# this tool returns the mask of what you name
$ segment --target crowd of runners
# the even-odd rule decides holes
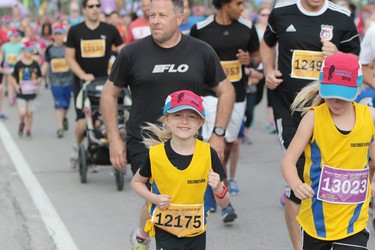
[[[375,42],[375,5],[370,3],[361,7],[344,1],[334,3],[327,0],[266,1],[256,4],[239,0],[213,0],[211,9],[204,9],[201,4],[188,0],[141,0],[134,12],[110,10],[103,10],[100,0],[82,0],[70,2],[69,12],[42,16],[22,15],[20,6],[14,5],[10,14],[0,16],[0,119],[20,119],[16,133],[20,137],[32,138],[33,114],[37,111],[38,95],[41,88],[49,88],[54,99],[55,114],[56,138],[63,139],[68,129],[74,130],[75,139],[72,143],[72,154],[66,157],[73,169],[78,165],[78,149],[85,136],[86,127],[85,112],[76,105],[84,83],[102,81],[104,85],[100,101],[102,122],[96,126],[109,143],[109,157],[114,168],[123,169],[129,164],[134,175],[131,187],[146,201],[139,214],[139,223],[131,236],[132,249],[148,249],[151,241],[155,236],[157,249],[206,249],[206,225],[209,213],[217,212],[216,203],[220,206],[223,223],[235,223],[237,217],[246,216],[237,214],[230,201],[230,195],[240,195],[241,183],[237,183],[236,172],[241,144],[251,144],[254,110],[264,96],[267,107],[265,130],[278,138],[285,156],[281,165],[287,185],[284,191],[280,186],[281,199],[293,249],[370,249],[367,245],[368,238],[367,221],[371,221],[375,230],[375,214],[368,216],[375,201],[374,180],[374,125],[375,82],[374,78]],[[118,96],[124,88],[128,88],[133,96],[129,118],[124,124],[117,118]],[[19,114],[5,114],[3,105],[17,105]],[[126,125],[126,146],[118,128]],[[69,121],[67,112],[75,112],[76,120]],[[332,120],[333,127],[326,128],[323,119]],[[335,218],[339,215],[346,224],[338,226]],[[366,132],[359,130],[357,123],[365,128]],[[93,165],[91,171],[98,172]],[[336,131],[336,138],[330,135]]]

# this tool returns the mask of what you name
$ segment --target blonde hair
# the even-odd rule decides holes
[[[142,143],[147,147],[145,148],[150,148],[153,146],[163,143],[172,138],[172,134],[170,130],[166,124],[166,120],[167,116],[163,116],[158,120],[162,123],[160,124],[156,124],[147,122],[146,125],[141,127],[141,130],[143,139]]]
[[[166,122],[168,118],[168,112],[167,114],[159,118],[159,120],[160,124],[156,124],[147,122],[146,125],[141,127],[141,132],[143,140],[142,142],[148,149],[152,147],[153,146],[163,143],[171,139],[172,137],[172,133],[166,123]],[[198,119],[204,120],[200,115]],[[194,136],[197,137],[198,133]]]
[[[323,103],[324,99],[320,97],[319,92],[320,81],[315,81],[306,86],[298,93],[290,107],[293,114],[295,111],[303,113],[301,114],[303,115],[313,107],[317,106]]]

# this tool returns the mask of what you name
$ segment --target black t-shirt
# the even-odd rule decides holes
[[[292,63],[292,58],[294,50],[299,50],[322,51],[322,47],[321,36],[329,37],[331,42],[335,44],[338,50],[345,53],[352,53],[358,55],[360,51],[360,42],[357,30],[353,21],[350,17],[349,11],[327,0],[325,6],[318,12],[307,12],[301,5],[300,0],[295,3],[285,3],[277,4],[269,16],[269,23],[263,37],[268,46],[275,46],[278,42],[278,68],[282,74],[283,82],[273,92],[279,94],[284,103],[280,104],[290,106],[297,93],[304,87],[314,80],[306,79],[291,78],[292,64],[294,68],[314,69],[319,72],[320,66],[315,62],[310,61],[306,64],[303,60]]]
[[[226,78],[224,71],[216,54],[210,46],[199,40],[188,36],[182,35],[181,41],[175,46],[171,48],[163,48],[157,45],[151,36],[136,41],[123,48],[116,59],[109,78],[117,87],[130,87],[132,95],[132,105],[128,125],[128,136],[135,137],[141,141],[142,139],[140,128],[147,122],[155,123],[161,117],[165,101],[168,95],[173,92],[184,89],[192,91],[198,95],[202,94],[203,85],[206,84],[211,87],[215,87]]]
[[[164,146],[166,153],[167,156],[172,165],[176,167],[177,169],[182,170],[186,169],[189,165],[192,159],[193,155],[181,155],[175,152],[172,148],[170,142],[170,140],[169,140],[165,142]],[[211,153],[211,158],[212,168],[214,172],[219,174],[220,178],[221,182],[222,181],[227,178],[223,168],[220,160],[215,150],[211,147],[210,149]],[[143,162],[140,168],[140,175],[144,177],[151,177],[151,166],[150,159],[148,156]]]
[[[66,45],[66,47],[75,49],[75,56],[76,60],[80,66],[86,73],[90,73],[97,77],[108,75],[108,64],[111,54],[112,45],[118,46],[123,43],[121,36],[115,26],[101,22],[97,28],[93,30],[89,29],[83,21],[82,23],[72,26],[69,30]]]
[[[42,77],[40,68],[37,62],[33,60],[31,64],[26,64],[24,63],[20,60],[15,64],[14,69],[12,75],[15,79],[17,83],[17,84],[21,85],[20,89],[20,93],[17,93],[17,97],[20,98],[27,100],[31,100],[35,98],[37,94],[27,94],[23,93],[23,86],[22,82],[30,81],[30,80]]]
[[[217,54],[221,61],[229,61],[238,60],[236,55],[239,49],[251,53],[259,50],[259,39],[255,28],[253,27],[252,22],[242,17],[237,20],[235,20],[229,25],[220,25],[215,20],[215,16],[211,15],[204,20],[196,24],[191,28],[190,35],[206,42],[211,45]],[[232,81],[236,94],[236,102],[241,102],[245,100],[246,94],[246,89],[248,78],[244,72],[244,66],[241,66],[242,70],[242,76],[240,80],[236,81]],[[208,95],[215,96],[215,94],[211,89],[205,88],[204,96]]]

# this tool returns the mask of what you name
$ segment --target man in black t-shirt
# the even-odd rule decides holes
[[[269,22],[262,42],[260,51],[266,79],[266,86],[272,90],[272,100],[274,115],[280,142],[284,150],[287,149],[296,131],[301,118],[299,114],[291,115],[290,107],[297,93],[304,87],[314,80],[318,79],[321,66],[325,56],[331,55],[339,51],[358,55],[360,50],[360,43],[358,33],[348,10],[326,0],[315,1],[311,0],[298,0],[297,2],[277,4],[269,17]],[[294,187],[286,187],[285,216],[290,236],[295,249],[301,249],[300,238],[300,230],[296,218],[299,211],[300,200],[295,196],[293,191]],[[299,176],[303,182],[304,156],[302,155],[297,164]],[[278,64],[275,68],[276,54],[276,44],[278,44]]]
[[[136,172],[147,155],[147,150],[142,143],[141,127],[147,122],[155,123],[162,114],[165,100],[170,93],[183,89],[190,90],[201,95],[202,85],[206,84],[214,89],[219,99],[216,125],[226,128],[233,106],[235,96],[233,87],[227,79],[216,54],[210,46],[203,42],[191,37],[183,35],[178,31],[183,17],[183,0],[152,0],[150,14],[150,26],[152,35],[132,43],[122,49],[114,64],[108,80],[105,85],[101,99],[101,108],[109,138],[111,163],[118,168],[124,168],[126,164],[126,152],[131,161],[132,171]],[[129,87],[132,94],[132,105],[128,125],[128,135],[126,149],[119,135],[117,129],[117,97],[124,87]],[[148,234],[142,230],[148,217],[145,205],[141,215],[140,228],[132,241],[148,246]],[[224,136],[213,135],[209,141],[212,147],[217,151],[219,156],[223,158],[224,144]]]
[[[232,147],[238,136],[244,118],[246,103],[245,99],[248,82],[248,77],[245,73],[245,66],[257,67],[260,61],[259,48],[259,40],[255,29],[250,21],[241,16],[244,9],[243,0],[214,0],[213,3],[218,10],[216,15],[212,15],[194,25],[190,31],[190,35],[206,42],[211,45],[219,57],[222,66],[228,78],[235,88],[236,98],[229,123],[225,132],[225,155],[223,165],[226,172],[226,165],[229,158]],[[202,97],[204,101],[204,105],[206,112],[206,118],[205,123],[202,127],[202,135],[204,140],[210,138],[212,133],[217,133],[214,124],[216,113],[217,99],[214,92],[210,89],[204,88]],[[233,195],[240,193],[235,179],[236,169],[236,165],[231,164],[228,174],[229,180],[226,184],[229,188],[229,192]],[[237,217],[231,204],[222,210],[222,218],[225,223],[233,221]]]
[[[74,100],[76,101],[78,94],[81,89],[81,82],[89,82],[98,77],[107,77],[108,73],[108,65],[111,54],[111,49],[114,44],[117,51],[122,47],[123,43],[121,36],[115,26],[106,23],[100,22],[99,18],[100,10],[100,0],[82,0],[83,12],[85,16],[85,21],[70,28],[67,39],[65,57],[70,68],[75,75],[73,87],[74,93]],[[76,108],[76,127],[75,132],[76,140],[73,153],[71,156],[71,161],[72,167],[76,167],[78,158],[77,149],[84,138],[84,134],[86,129],[86,125],[83,110]]]

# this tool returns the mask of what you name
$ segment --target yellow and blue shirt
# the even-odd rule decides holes
[[[371,115],[367,106],[355,103],[353,103],[355,109],[356,119],[354,127],[350,133],[346,134],[341,133],[336,127],[333,121],[327,104],[324,103],[319,106],[313,108],[315,113],[314,129],[312,137],[304,152],[306,159],[304,169],[304,181],[312,187],[315,193],[313,197],[302,201],[297,220],[306,233],[315,238],[323,240],[336,240],[344,238],[357,233],[364,229],[367,225],[370,194],[370,181],[368,179],[364,183],[367,194],[364,202],[360,202],[356,204],[350,203],[341,203],[327,202],[317,198],[319,185],[324,185],[321,183],[322,169],[324,165],[329,166],[334,169],[354,170],[368,169],[367,165],[369,157],[369,147],[374,138],[375,131]],[[351,185],[348,181],[345,190]]]
[[[209,171],[212,167],[211,154],[211,149],[209,144],[196,139],[194,152],[190,163],[187,168],[181,170],[172,164],[167,155],[164,143],[154,146],[150,149],[149,156],[151,171],[151,176],[149,180],[151,187],[151,192],[158,194],[166,194],[171,196],[171,206],[165,211],[160,211],[155,204],[149,203],[148,208],[151,218],[146,225],[146,230],[153,234],[154,229],[153,226],[157,226],[171,233],[181,237],[189,237],[198,235],[202,233],[206,230],[206,226],[209,208],[205,199],[205,195],[208,187],[208,175]]]

